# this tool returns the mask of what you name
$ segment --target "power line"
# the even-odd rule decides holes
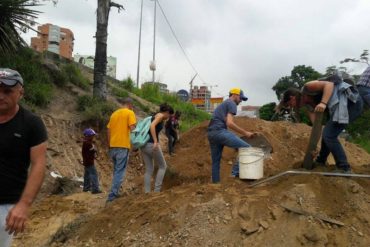
[[[199,79],[204,83],[207,84],[200,75],[196,68],[195,67],[186,53],[185,50],[179,40],[172,26],[169,21],[169,20],[166,15],[159,1],[160,0],[154,0],[157,1],[159,7],[170,29],[180,48],[185,57],[190,65],[194,71],[194,72],[198,74]]]

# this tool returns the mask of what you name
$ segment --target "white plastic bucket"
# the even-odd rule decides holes
[[[239,178],[244,179],[259,179],[263,177],[263,167],[264,153],[262,149],[253,147],[250,147],[246,148],[239,148]]]

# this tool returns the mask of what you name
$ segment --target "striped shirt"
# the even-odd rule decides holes
[[[357,84],[357,86],[361,85],[362,86],[370,87],[370,66],[368,66],[366,70],[363,73],[360,79]]]

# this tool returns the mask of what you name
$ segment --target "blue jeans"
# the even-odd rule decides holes
[[[5,231],[6,225],[6,218],[10,210],[14,205],[10,204],[1,204],[0,207],[0,246],[3,247],[9,247],[11,244],[13,235],[9,235],[8,232]]]
[[[107,201],[112,201],[118,197],[119,197],[119,190],[123,181],[125,174],[128,161],[129,157],[128,155],[129,149],[125,148],[111,148],[110,151],[110,156],[113,161],[114,166],[113,175],[112,185],[110,193],[109,193]]]
[[[316,160],[317,162],[325,164],[330,153],[332,153],[336,163],[336,168],[342,169],[346,171],[350,169],[350,165],[349,164],[344,150],[341,144],[338,139],[339,134],[346,128],[346,124],[339,124],[330,120],[326,124],[323,130],[322,136],[321,147],[319,155]],[[353,121],[360,116],[363,108],[363,102],[360,97],[356,103],[348,102],[349,119],[349,123]]]
[[[99,186],[98,175],[94,164],[90,166],[85,166],[84,169],[84,178],[83,191],[87,191],[91,190],[92,192],[96,192],[100,191]]]
[[[233,148],[250,147],[250,145],[231,132],[225,129],[220,130],[212,130],[208,131],[208,139],[210,144],[212,163],[212,183],[216,183],[220,182],[220,164],[222,156],[222,152],[224,147],[225,146]],[[236,161],[233,166],[232,171],[232,175],[237,176],[239,175],[239,163],[240,162]]]
[[[360,86],[357,87],[360,94],[364,102],[365,103],[366,103],[369,108],[370,106],[370,87]]]

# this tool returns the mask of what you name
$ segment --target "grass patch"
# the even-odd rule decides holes
[[[140,97],[157,105],[165,102],[172,106],[176,110],[181,111],[182,115],[181,116],[181,123],[180,127],[181,131],[185,131],[206,120],[210,119],[211,115],[206,112],[197,109],[190,103],[181,101],[176,94],[167,94],[161,93],[157,85],[152,85],[148,84],[144,86],[143,85],[142,89],[134,88],[132,90],[133,93]],[[145,111],[145,112],[149,112],[149,108],[139,103],[139,107]],[[135,103],[138,104],[138,102]]]
[[[72,63],[71,63],[63,66],[62,69],[63,73],[66,75],[68,80],[73,84],[83,89],[87,89],[90,87],[90,83],[89,79],[84,76],[78,67],[78,66]]]
[[[0,67],[13,69],[18,71],[21,75],[24,80],[25,88],[25,94],[24,98],[27,104],[42,107],[46,107],[50,101],[53,95],[53,79],[49,72],[43,66],[40,54],[36,53],[29,48],[22,48],[15,54],[11,56],[0,56]]]
[[[90,96],[85,95],[78,98],[78,111],[81,111],[85,122],[91,123],[100,128],[102,128],[107,123],[110,116],[117,107],[115,104],[97,99]]]
[[[117,87],[112,87],[111,92],[113,95],[117,97],[123,99],[121,98],[125,98],[129,96],[128,92],[122,89],[116,88]]]

